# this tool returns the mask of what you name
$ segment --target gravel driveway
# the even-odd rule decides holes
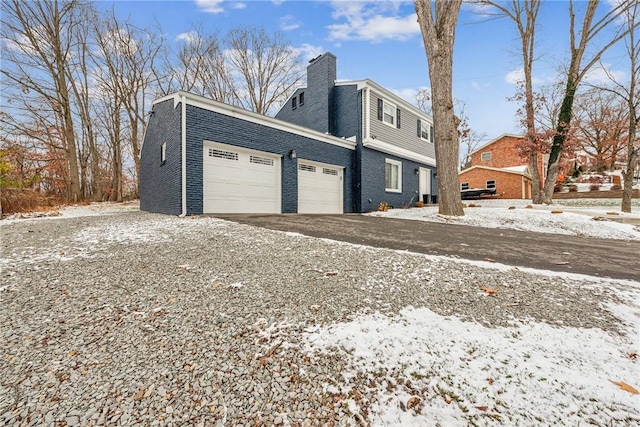
[[[294,425],[368,425],[375,398],[375,377],[360,376],[349,378],[352,398],[360,409],[355,415],[329,385],[335,383],[348,362],[344,353],[311,353],[304,344],[306,328],[350,320],[365,313],[395,314],[408,306],[425,307],[439,314],[457,316],[492,328],[510,325],[517,319],[530,319],[556,326],[599,329],[620,337],[627,326],[603,306],[619,302],[620,289],[631,293],[621,282],[616,289],[599,286],[597,282],[534,274],[516,269],[499,270],[399,251],[370,248],[261,229],[208,217],[180,218],[135,212],[114,215],[0,223],[2,250],[0,261],[0,424],[62,426],[93,425]],[[487,285],[500,291],[491,299],[477,289]],[[470,421],[483,425],[489,420],[469,414]]]

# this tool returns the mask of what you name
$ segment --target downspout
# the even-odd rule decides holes
[[[178,217],[185,217],[187,214],[187,203],[186,166],[186,97],[183,93],[181,96],[180,94],[181,104],[181,168],[182,192],[181,198],[182,202],[182,212]]]

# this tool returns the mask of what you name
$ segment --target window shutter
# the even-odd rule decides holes
[[[417,121],[417,135],[420,139],[422,135],[421,132],[421,121],[419,118]]]
[[[430,126],[430,137],[432,144],[434,141],[434,127],[432,126]]]
[[[398,107],[396,110],[397,122],[397,128],[400,129],[401,125],[401,111]]]
[[[383,100],[379,98],[377,101],[378,113],[378,120],[383,120]]]

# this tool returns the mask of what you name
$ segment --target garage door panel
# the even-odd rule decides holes
[[[332,167],[329,165],[315,164],[301,159],[298,165],[298,213],[343,213],[343,169],[339,167]]]
[[[281,213],[280,157],[271,154],[247,150],[221,144],[205,143],[203,167],[203,212],[208,213]]]

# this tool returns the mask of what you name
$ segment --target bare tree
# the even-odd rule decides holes
[[[14,88],[3,87],[4,94],[23,109],[22,113],[10,115],[16,128],[24,128],[23,124],[28,116],[38,120],[42,119],[49,126],[60,126],[60,138],[56,143],[65,151],[68,173],[68,200],[77,201],[82,198],[79,180],[79,168],[77,154],[76,137],[68,77],[71,57],[76,41],[73,37],[73,29],[79,22],[78,9],[83,6],[82,2],[75,0],[62,2],[58,1],[34,1],[8,0],[2,2],[1,35],[6,48],[3,47],[3,65],[1,71]],[[38,106],[49,105],[49,110],[36,110],[31,103],[35,100]]]
[[[604,46],[598,49],[588,59],[584,57],[588,47],[592,47],[594,38],[616,23],[619,19],[637,0],[621,0],[608,11],[603,13],[600,18],[596,20],[596,12],[601,0],[592,0],[587,3],[580,31],[576,32],[576,16],[572,0],[569,1],[570,33],[570,61],[566,78],[566,82],[562,104],[559,112],[556,131],[551,147],[544,188],[544,203],[552,203],[553,193],[558,176],[561,156],[570,133],[574,101],[577,90],[584,77],[600,59],[608,49],[637,28],[640,23],[636,22],[628,28],[619,30]]]
[[[626,166],[624,174],[624,179],[623,196],[620,209],[624,212],[631,212],[631,198],[634,179],[634,175],[640,172],[640,142],[637,136],[637,128],[640,118],[640,39],[635,31],[640,21],[640,6],[636,1],[626,10],[625,15],[626,25],[629,30],[625,41],[630,60],[630,75],[628,87],[626,88],[619,86],[619,91],[624,94],[623,99],[627,101],[629,112],[629,124],[626,148],[627,153]]]
[[[208,97],[221,102],[232,103],[233,100],[229,84],[232,80],[229,67],[227,63],[217,34],[205,34],[202,27],[198,27],[183,36],[183,43],[174,62],[167,58],[165,62],[165,77],[158,80],[161,86],[165,80],[166,84],[162,89],[163,94],[167,94],[177,90],[182,90]]]
[[[416,104],[419,109],[430,115],[433,115],[433,111],[431,103],[431,91],[427,88],[422,88],[416,93],[415,98]]]
[[[576,96],[575,107],[575,119],[578,141],[582,150],[588,154],[595,162],[596,171],[603,171],[612,169],[625,148],[626,144],[629,121],[629,112],[627,102],[621,99],[613,93],[599,88],[592,88]]]
[[[542,180],[539,172],[540,148],[540,141],[544,139],[536,130],[535,112],[532,74],[533,70],[535,41],[535,31],[538,14],[542,0],[512,0],[507,2],[499,1],[479,0],[478,3],[492,6],[499,11],[499,16],[503,16],[513,21],[517,28],[519,34],[521,46],[520,52],[522,57],[523,71],[523,95],[521,100],[524,104],[523,113],[523,124],[525,128],[525,144],[528,148],[529,169],[532,177],[533,203],[542,203],[543,199],[542,186]]]
[[[246,109],[262,114],[267,114],[272,108],[282,104],[303,79],[303,69],[300,65],[298,55],[290,44],[281,33],[269,34],[263,29],[251,27],[232,29],[225,38],[225,45],[228,50],[227,57],[230,73],[226,75],[228,85],[231,89],[234,104]]]
[[[640,171],[640,141],[637,135],[637,127],[640,120],[640,41],[636,32],[640,19],[640,5],[634,1],[624,12],[624,24],[627,30],[625,38],[625,45],[629,60],[630,71],[629,80],[626,85],[618,81],[612,74],[608,73],[609,80],[613,83],[613,88],[605,88],[619,97],[628,110],[627,133],[625,140],[626,162],[623,177],[623,194],[620,208],[624,212],[631,212],[631,198],[633,189],[634,179]]]
[[[124,194],[124,154],[130,150],[135,167],[134,181],[137,185],[140,165],[140,150],[142,139],[142,130],[144,126],[144,112],[149,88],[155,78],[152,68],[161,49],[163,41],[150,31],[137,28],[128,21],[119,22],[113,12],[102,20],[97,22],[94,28],[99,55],[96,56],[96,67],[95,76],[101,91],[107,95],[101,107],[107,116],[99,115],[105,123],[106,137],[110,142],[112,157],[112,184],[113,190],[112,199],[122,201]]]
[[[435,10],[432,12],[432,2],[428,0],[415,0],[417,16],[423,38],[424,45],[427,56],[431,86],[434,122],[436,159],[438,172],[439,213],[445,215],[464,216],[458,181],[459,145],[458,136],[458,125],[461,121],[455,116],[452,89],[453,48],[455,37],[455,31],[462,0],[435,0]]]

